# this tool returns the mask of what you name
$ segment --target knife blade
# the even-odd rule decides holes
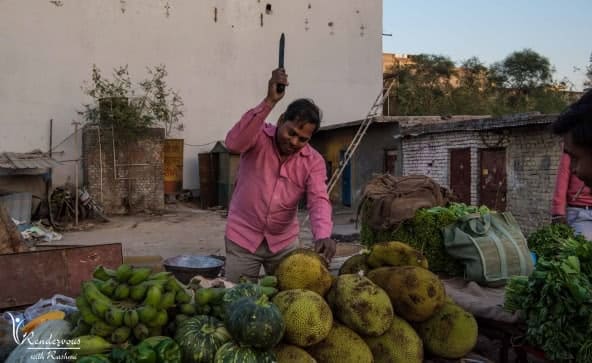
[[[284,68],[285,45],[285,37],[284,33],[282,33],[280,38],[279,45],[279,55],[278,68]],[[276,89],[278,93],[283,93],[285,89],[285,85],[281,84],[276,84]]]

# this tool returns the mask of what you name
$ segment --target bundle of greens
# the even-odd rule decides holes
[[[479,207],[475,206],[468,206],[463,203],[457,203],[453,202],[446,207],[434,207],[427,210],[429,214],[430,213],[439,215],[444,214],[454,218],[459,219],[467,215],[472,214],[478,213],[484,215],[490,213],[489,208],[483,205]]]
[[[589,333],[592,328],[592,244],[581,239],[572,238],[560,239],[551,243],[561,247],[552,258],[543,257],[538,261],[532,274],[526,280],[522,277],[512,278],[507,285],[504,306],[511,311],[520,310],[525,318],[527,326],[526,337],[527,341],[543,350],[548,359],[558,362],[592,362]]]
[[[565,245],[568,240],[575,239],[582,241],[584,241],[583,236],[575,236],[573,229],[569,226],[565,224],[550,224],[530,234],[527,240],[529,249],[534,252],[539,258],[554,259],[560,251],[564,250],[567,246]]]

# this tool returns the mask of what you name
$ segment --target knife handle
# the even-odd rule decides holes
[[[283,93],[285,89],[285,85],[283,84],[278,84],[277,83],[276,88],[277,93]]]

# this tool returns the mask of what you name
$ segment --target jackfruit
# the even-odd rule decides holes
[[[423,341],[426,350],[433,354],[444,358],[455,359],[461,358],[470,352],[474,347],[477,341],[478,333],[478,325],[473,315],[466,311],[456,304],[446,303],[443,307],[427,320],[418,325],[418,332]]]
[[[339,276],[335,285],[334,296],[330,299],[334,305],[333,310],[336,317],[349,328],[362,335],[377,336],[382,335],[391,325],[393,318],[393,308],[390,299],[386,292],[367,278],[356,274],[348,274]]]
[[[385,266],[419,266],[428,269],[428,261],[422,253],[405,243],[396,241],[389,242],[383,242],[374,244],[368,257],[367,262],[370,267],[375,268]]]
[[[290,343],[303,347],[309,346],[317,343],[324,339],[328,335],[333,323],[333,315],[328,305],[320,295],[312,291],[300,289],[282,291],[273,298],[273,303],[277,305],[283,317],[286,326],[285,333],[285,340]]]
[[[294,345],[284,344],[280,344],[272,349],[276,357],[278,363],[315,363],[317,362],[311,355],[301,348]]]
[[[335,323],[325,340],[306,349],[317,361],[325,363],[373,363],[373,358],[372,353],[367,345],[361,337],[352,330],[341,324]]]
[[[444,285],[435,274],[426,269],[415,266],[396,267],[380,268],[369,272],[367,277],[387,292],[390,298],[396,314],[408,321],[419,322],[426,320],[436,312],[445,302],[446,297]]]
[[[378,337],[368,337],[364,338],[373,355],[375,363],[423,363],[423,345],[421,340],[416,332],[409,323],[397,316],[394,316],[393,322],[390,328],[382,335]]]
[[[288,254],[279,264],[275,272],[278,282],[279,290],[305,289],[313,291],[323,296],[331,286],[332,280],[331,274],[320,256],[313,251],[307,250],[300,250]]]
[[[364,275],[370,270],[370,268],[367,263],[367,254],[357,254],[359,255],[354,255],[347,259],[342,265],[339,270],[339,275],[348,274],[356,274],[360,272]]]

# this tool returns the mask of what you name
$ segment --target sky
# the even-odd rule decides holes
[[[529,48],[548,58],[556,71],[553,75],[554,79],[561,80],[565,77],[572,82],[575,90],[582,90],[585,78],[585,69],[589,65],[592,51],[592,0],[399,0],[383,0],[383,32],[393,36],[383,36],[383,51],[388,53],[407,54],[418,54],[422,53],[443,55],[458,63],[473,56],[477,57],[488,66],[492,63],[500,61],[513,52]]]

